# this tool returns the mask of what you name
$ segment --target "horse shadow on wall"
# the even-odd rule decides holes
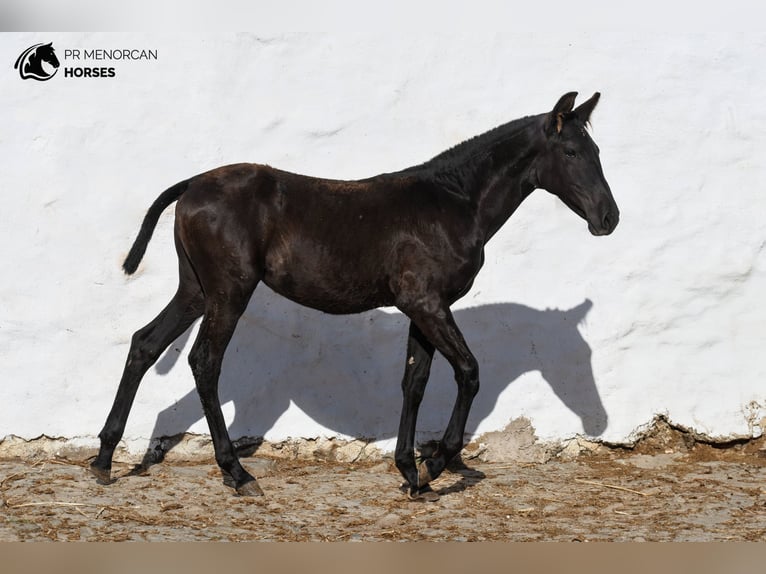
[[[256,291],[227,349],[219,384],[221,404],[233,402],[235,414],[228,431],[232,437],[263,437],[293,404],[321,427],[346,436],[379,440],[395,437],[402,401],[400,382],[404,368],[408,319],[401,314],[375,310],[357,315],[333,316],[299,306],[263,288]],[[539,310],[513,303],[492,304],[456,310],[453,315],[480,364],[481,387],[473,405],[466,429],[470,436],[495,407],[502,392],[524,373],[538,370],[560,401],[580,418],[585,434],[598,437],[607,427],[607,416],[596,387],[591,364],[591,350],[578,328],[592,307],[589,299],[569,310]],[[159,414],[152,433],[153,440],[144,458],[143,466],[158,462],[204,414],[195,388]],[[418,433],[440,434],[446,425],[457,393],[451,368],[437,352],[418,421]],[[192,328],[172,344],[154,368],[164,375],[175,365],[192,332]],[[257,440],[244,443],[258,445]]]

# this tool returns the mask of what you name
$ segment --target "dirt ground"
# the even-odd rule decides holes
[[[718,447],[666,440],[646,442],[633,449],[604,448],[566,460],[557,457],[544,463],[492,463],[470,458],[469,452],[431,485],[441,496],[437,502],[410,502],[399,489],[401,480],[391,460],[370,460],[356,463],[256,455],[242,460],[257,478],[266,495],[259,498],[240,498],[224,485],[213,460],[189,463],[176,461],[154,464],[144,474],[131,473],[133,462],[116,460],[112,473],[119,479],[108,487],[97,484],[87,470],[88,461],[47,457],[31,460],[0,460],[0,541],[120,541],[263,540],[288,541],[422,541],[766,541],[766,450],[755,442]]]

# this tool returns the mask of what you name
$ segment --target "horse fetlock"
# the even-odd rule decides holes
[[[230,473],[222,469],[221,468],[221,472],[223,477],[223,484],[228,487],[235,489],[238,487],[236,482]]]

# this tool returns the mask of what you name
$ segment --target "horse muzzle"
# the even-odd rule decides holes
[[[588,218],[588,228],[591,234],[595,236],[599,236],[610,235],[616,228],[619,222],[619,211],[616,207],[603,211],[598,217],[592,218]]]

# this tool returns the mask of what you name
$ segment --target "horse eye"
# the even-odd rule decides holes
[[[565,153],[566,156],[572,158],[576,157],[576,153],[574,150],[570,149],[566,149],[564,153]]]

